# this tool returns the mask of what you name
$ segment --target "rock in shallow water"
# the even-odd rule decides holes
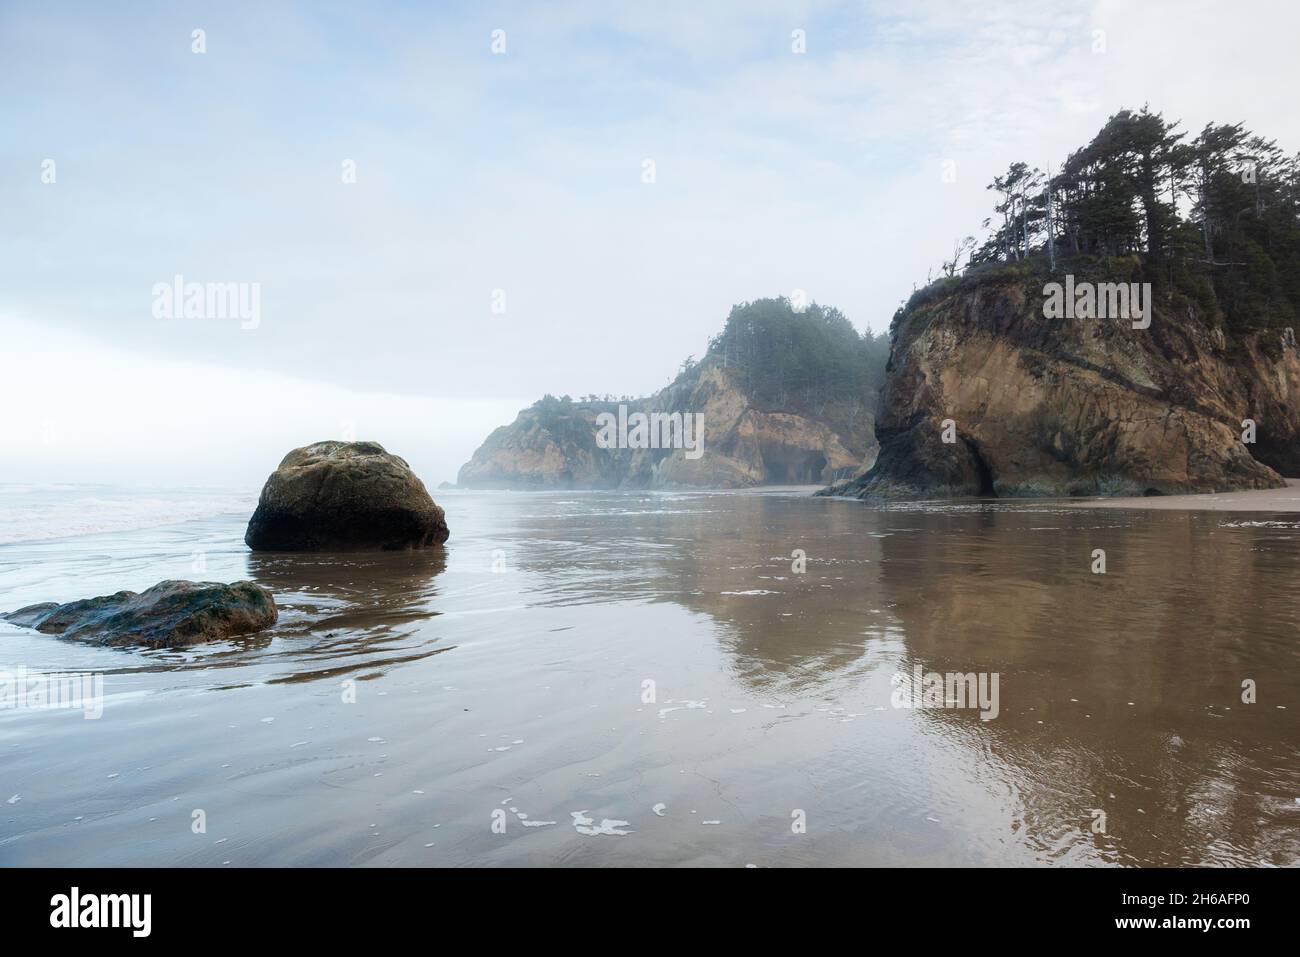
[[[153,648],[177,648],[259,631],[277,621],[277,612],[271,592],[248,581],[229,584],[166,580],[140,593],[128,591],[61,604],[47,603],[28,606],[3,616],[6,620],[41,632],[111,646],[141,645]]]
[[[320,551],[387,550],[441,545],[450,536],[442,510],[432,499],[421,481],[402,458],[388,453],[379,443],[327,441],[294,450],[287,455],[267,481],[246,532],[245,543],[256,551]]]

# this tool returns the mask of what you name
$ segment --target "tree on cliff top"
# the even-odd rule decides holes
[[[800,407],[818,412],[832,401],[874,396],[883,379],[888,353],[887,336],[860,335],[840,310],[815,303],[797,311],[788,298],[765,298],[734,306],[721,333],[710,340],[707,354],[732,371],[751,400],[772,409]]]
[[[1300,317],[1300,154],[1288,156],[1273,143],[1237,125],[1209,124],[1193,139],[1146,106],[1139,111],[1123,110],[1113,115],[1088,144],[1070,154],[1057,174],[1041,182],[1023,161],[1014,163],[988,186],[998,195],[987,241],[970,257],[970,265],[998,262],[1021,262],[1038,255],[1064,267],[1077,257],[1143,256],[1146,279],[1162,287],[1174,286],[1211,307],[1216,305],[1238,325],[1290,325]]]

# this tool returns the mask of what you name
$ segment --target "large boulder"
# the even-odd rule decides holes
[[[230,584],[166,580],[140,593],[128,591],[61,604],[47,603],[28,606],[3,616],[8,621],[45,633],[112,646],[140,645],[155,648],[178,648],[255,632],[277,622],[277,610],[270,591],[247,581]]]
[[[255,551],[337,551],[406,549],[440,545],[450,536],[443,512],[404,459],[388,453],[379,443],[326,441],[290,451],[267,481],[245,535],[245,543]]]

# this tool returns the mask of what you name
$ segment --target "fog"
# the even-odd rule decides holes
[[[0,313],[6,410],[5,477],[166,482],[261,475],[292,445],[339,434],[342,419],[445,480],[488,433],[541,394],[644,394],[666,384],[687,354],[700,355],[735,302],[796,292],[842,309],[861,329],[885,330],[896,307],[990,211],[986,183],[1015,159],[1045,168],[1092,135],[1113,111],[1147,102],[1195,131],[1208,120],[1244,122],[1293,150],[1300,142],[1300,117],[1267,64],[1287,61],[1300,21],[1293,5],[1244,3],[1230,21],[1195,3],[987,3],[968,14],[964,4],[735,3],[569,4],[562,10],[501,3],[382,12],[358,6],[256,4],[6,5],[0,11],[0,195]],[[157,317],[154,288],[174,279],[259,288],[258,322]],[[1248,65],[1227,74],[1195,67],[1210,61]]]

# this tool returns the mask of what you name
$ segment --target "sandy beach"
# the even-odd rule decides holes
[[[13,491],[0,507],[60,517],[62,538],[42,536],[34,519],[0,521],[16,539],[0,545],[0,609],[146,588],[175,577],[258,584],[276,596],[279,620],[256,636],[179,650],[100,647],[0,623],[0,866],[930,866],[1288,866],[1300,859],[1294,800],[1300,789],[1295,723],[1300,679],[1294,635],[1300,600],[1292,587],[1300,540],[1295,528],[1187,511],[1094,513],[1049,502],[916,504],[905,510],[784,492],[442,492],[452,537],[438,553],[256,553],[243,544],[248,510],[230,511],[234,492],[153,491],[170,523],[118,506],[109,489]],[[896,704],[895,678],[917,670],[998,675],[998,713]],[[5,674],[100,676],[93,710],[5,705]],[[1269,675],[1259,706],[1242,707],[1240,676]],[[1092,548],[1107,549],[1111,574],[1092,573]],[[1109,817],[1105,836],[1089,829],[1094,807]],[[790,830],[795,810],[814,823],[804,834]],[[102,530],[80,533],[79,509]],[[206,812],[206,832],[192,830],[195,809]]]
[[[1300,479],[1286,479],[1287,487],[1279,489],[1255,490],[1220,493],[1165,496],[1087,499],[1068,503],[1074,507],[1202,511],[1278,512],[1286,513],[1300,512]]]

